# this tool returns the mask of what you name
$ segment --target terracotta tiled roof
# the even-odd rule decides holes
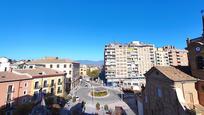
[[[0,82],[16,81],[20,80],[31,79],[32,77],[28,75],[22,75],[7,71],[5,72],[0,72]]]
[[[193,80],[197,80],[195,78],[183,72],[178,69],[174,68],[176,67],[168,66],[155,66],[157,67],[153,67],[155,68],[163,74],[170,79],[174,81],[188,81],[189,79],[189,81]]]
[[[17,72],[22,73],[26,73],[34,77],[36,76],[40,77],[38,76],[43,76],[56,75],[56,76],[64,74],[64,72],[57,71],[52,69],[41,67],[37,67],[39,68],[29,69],[15,70]]]
[[[75,62],[69,59],[65,59],[51,58],[43,58],[41,59],[33,60],[29,62],[26,63],[29,64],[35,64],[48,63],[71,63]]]

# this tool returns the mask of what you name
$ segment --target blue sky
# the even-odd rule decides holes
[[[204,0],[0,0],[0,56],[4,56],[16,59],[32,59],[47,56],[57,56],[65,58],[70,58],[76,60],[80,59],[99,60],[103,60],[103,53],[104,45],[113,42],[119,42],[126,43],[135,40],[154,44],[159,47],[165,45],[173,45],[179,48],[186,48],[186,38],[189,37],[193,38],[201,35],[202,31],[202,24],[200,10],[204,8]]]

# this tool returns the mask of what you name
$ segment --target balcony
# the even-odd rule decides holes
[[[38,89],[42,88],[38,85],[34,87],[34,89]]]
[[[44,86],[42,87],[47,88],[48,86],[48,84],[44,84]]]
[[[62,82],[58,82],[58,85],[62,85]]]
[[[55,85],[55,83],[53,83],[49,85],[51,86],[49,87],[54,87]]]
[[[58,90],[57,93],[62,93],[62,90]]]
[[[13,90],[8,90],[7,94],[8,92],[8,94],[16,92]]]

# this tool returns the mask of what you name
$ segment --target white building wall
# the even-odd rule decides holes
[[[0,71],[9,71],[10,68],[10,64],[8,59],[4,57],[1,57],[0,60]]]

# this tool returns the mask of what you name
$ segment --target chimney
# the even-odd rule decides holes
[[[203,29],[202,37],[204,38],[204,10],[201,10],[202,17]]]

